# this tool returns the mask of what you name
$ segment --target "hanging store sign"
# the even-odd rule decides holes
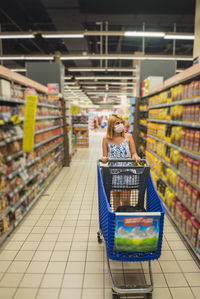
[[[23,148],[24,153],[25,152],[33,152],[34,148],[34,142],[35,126],[36,112],[37,108],[37,104],[38,96],[34,94],[26,94],[26,105],[25,109],[24,128]]]

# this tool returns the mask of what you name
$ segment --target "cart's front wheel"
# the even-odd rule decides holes
[[[146,295],[146,299],[152,299],[152,293],[147,293]]]
[[[99,244],[103,243],[102,242],[102,240],[101,233],[99,232],[97,232],[97,239]]]

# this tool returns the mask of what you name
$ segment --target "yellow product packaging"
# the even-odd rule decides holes
[[[183,128],[181,127],[176,127],[175,132],[175,144],[179,146],[181,141],[182,132]]]

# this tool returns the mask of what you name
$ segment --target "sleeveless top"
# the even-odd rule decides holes
[[[124,159],[131,158],[131,154],[130,150],[129,141],[127,139],[123,139],[125,140],[119,145],[116,145],[110,142],[108,144],[108,159]]]

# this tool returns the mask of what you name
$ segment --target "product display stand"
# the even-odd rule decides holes
[[[191,249],[197,260],[200,261],[200,63],[171,78],[151,90],[149,96],[143,97],[140,101],[140,109],[141,115],[140,124],[141,128],[140,133],[140,145],[142,150],[146,153],[146,157],[151,166],[153,178],[160,196],[163,200],[168,214],[183,238]]]
[[[63,159],[65,167],[69,165],[66,126],[66,119],[63,117],[65,110],[64,100],[48,98],[47,88],[40,84],[0,66],[0,84],[0,148],[1,152],[0,157],[0,244],[2,244],[7,237],[18,225],[55,177],[60,171],[63,166]],[[37,99],[35,125],[32,121],[32,118],[26,119],[25,112],[26,102],[28,98],[26,94],[34,94]],[[30,120],[29,126],[34,128],[34,141],[32,150],[24,152],[25,139],[24,122]]]
[[[88,148],[89,146],[89,131],[88,116],[86,115],[74,115],[73,114],[72,119],[73,135],[75,136],[75,140],[76,148]]]

